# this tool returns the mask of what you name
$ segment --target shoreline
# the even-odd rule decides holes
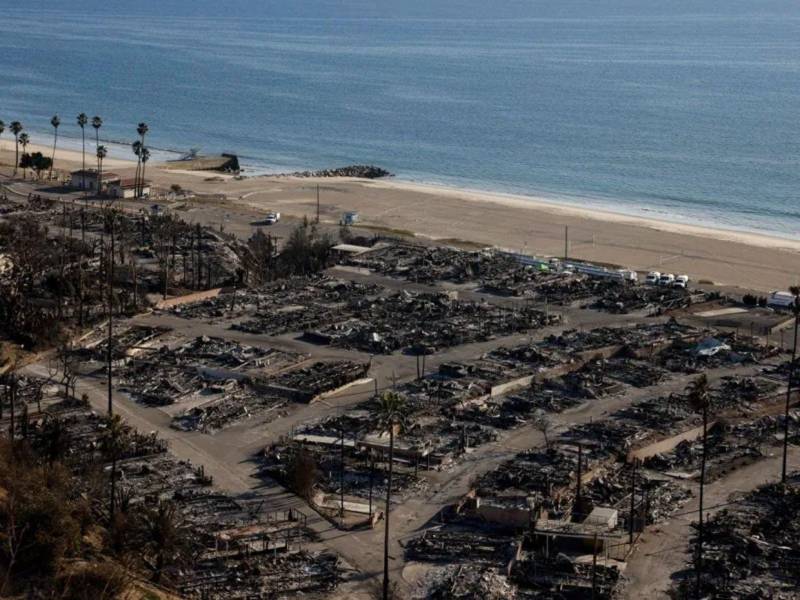
[[[800,237],[789,237],[777,232],[766,232],[715,226],[711,223],[692,224],[677,220],[671,220],[638,215],[609,208],[582,208],[574,204],[581,202],[582,198],[560,199],[534,194],[517,193],[432,182],[403,179],[402,175],[378,179],[362,179],[339,177],[297,177],[290,174],[269,174],[247,175],[246,169],[243,181],[263,180],[268,181],[293,180],[298,182],[313,181],[321,185],[326,182],[349,182],[402,191],[440,195],[471,202],[498,204],[533,210],[543,210],[567,217],[585,218],[644,227],[660,231],[701,236],[766,248],[780,249],[800,252]],[[188,175],[203,179],[210,177],[233,178],[228,175],[211,171],[187,171],[173,168],[165,169],[162,161],[149,163],[152,173],[161,172]],[[81,163],[81,152],[72,148],[57,148],[56,158],[70,163]],[[135,168],[135,160],[110,156],[103,161],[105,166],[120,169]],[[86,163],[90,169],[95,159],[93,150],[94,140],[87,135]],[[45,144],[31,142],[28,147],[30,151],[39,151],[48,156],[53,149]],[[14,140],[0,139],[0,151],[14,152]],[[117,147],[122,146],[114,142],[106,142]],[[79,138],[69,137],[72,142]],[[585,197],[586,201],[597,201]]]
[[[441,184],[422,182],[416,182],[400,179],[373,180],[373,182],[400,190],[445,195],[473,202],[482,202],[549,211],[555,214],[600,220],[651,228],[660,231],[710,237],[717,239],[767,248],[783,249],[800,252],[800,238],[790,238],[779,235],[703,225],[693,225],[676,221],[633,215],[608,209],[582,208],[554,199],[539,196],[457,187]]]
[[[784,289],[800,281],[800,240],[768,235],[647,218],[554,202],[546,198],[406,181],[401,179],[305,178],[286,176],[257,176],[240,179],[213,172],[165,169],[155,161],[148,164],[147,178],[164,190],[175,184],[207,197],[218,197],[224,200],[205,201],[188,207],[189,213],[211,214],[215,211],[238,215],[243,236],[255,229],[253,223],[270,210],[280,212],[288,218],[314,218],[316,211],[316,187],[321,187],[321,222],[335,227],[344,211],[357,211],[361,218],[356,230],[374,234],[407,235],[444,244],[466,243],[546,256],[564,257],[566,227],[569,232],[568,258],[618,266],[644,272],[656,270],[690,275],[692,280],[762,292]],[[81,152],[61,148],[57,151],[56,169],[80,168]],[[132,176],[137,164],[129,159],[107,158],[104,166],[124,176]],[[10,165],[14,146],[13,139],[0,140],[0,161]],[[94,165],[93,145],[87,142],[87,166]],[[31,143],[27,149],[50,152],[53,148]]]

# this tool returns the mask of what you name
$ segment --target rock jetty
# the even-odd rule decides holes
[[[393,174],[386,170],[372,165],[353,165],[345,167],[315,171],[292,172],[291,176],[298,177],[349,177],[356,178],[375,179],[393,176]]]

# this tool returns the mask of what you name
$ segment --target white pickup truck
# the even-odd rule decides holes
[[[276,223],[280,220],[281,216],[280,212],[268,212],[263,221],[266,224],[271,225]]]

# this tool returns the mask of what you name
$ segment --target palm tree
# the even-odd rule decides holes
[[[85,191],[85,172],[86,168],[85,157],[85,127],[88,123],[88,116],[84,113],[80,113],[77,117],[77,123],[81,129],[82,139],[82,170],[84,173],[84,177],[82,181]]]
[[[107,150],[105,146],[101,145],[97,147],[98,172],[97,173],[97,194],[99,198],[101,196],[102,188],[102,167],[104,158],[107,156]]]
[[[143,151],[145,147],[145,137],[149,129],[148,125],[144,122],[140,122],[137,127],[137,133],[139,134],[141,143],[141,150]],[[141,193],[137,179],[135,190],[135,195],[138,199]]]
[[[92,126],[95,130],[96,138],[96,147],[98,151],[100,147],[99,140],[99,130],[103,124],[103,119],[99,116],[94,116],[92,119]],[[98,156],[98,172],[100,169],[100,161]]]
[[[150,151],[144,146],[141,151],[141,161],[142,165],[141,168],[141,180],[139,192],[139,196],[142,196],[145,185],[145,180],[144,180],[146,164],[150,157]]]
[[[112,465],[110,485],[110,500],[109,509],[110,519],[113,520],[115,512],[116,488],[116,476],[117,462],[124,447],[124,439],[130,432],[130,427],[124,423],[119,415],[113,415],[106,418],[106,428],[103,432],[100,438],[100,446],[106,458],[110,458]]]
[[[394,391],[386,391],[380,400],[377,412],[379,425],[382,432],[388,431],[390,440],[389,449],[387,488],[385,515],[383,595],[384,600],[388,600],[389,594],[389,572],[388,565],[389,553],[390,508],[393,468],[394,435],[397,428],[403,429],[405,423],[404,412],[405,403],[402,397]]]
[[[22,147],[23,151],[23,159],[24,161],[24,156],[26,152],[27,145],[30,143],[30,139],[27,133],[22,133],[19,137],[19,143]],[[26,177],[26,171],[28,163],[26,160],[23,164],[23,179],[27,178]]]
[[[136,155],[137,159],[137,166],[134,181],[134,187],[138,182],[141,166],[141,158],[142,144],[140,140],[137,140],[132,143],[132,152]]]
[[[789,430],[789,411],[791,394],[797,353],[798,331],[798,321],[800,321],[800,286],[792,286],[790,289],[791,293],[796,297],[792,307],[795,319],[794,328],[794,339],[792,352],[792,356],[789,368],[789,377],[788,381],[785,407],[784,424],[783,455],[782,460],[782,473],[781,482],[786,484],[787,474],[787,461]]]
[[[160,502],[157,507],[145,511],[142,527],[140,543],[147,552],[155,557],[153,567],[152,581],[157,584],[161,582],[165,570],[170,566],[184,562],[190,556],[192,549],[191,539],[188,529],[184,524],[173,502],[164,500]]]
[[[48,463],[52,465],[55,462],[61,459],[69,446],[70,431],[64,419],[54,414],[46,414],[44,423],[41,434],[41,440],[43,444]]]
[[[694,410],[702,413],[703,426],[699,500],[699,514],[696,563],[696,597],[701,598],[701,582],[704,524],[703,520],[704,502],[704,487],[707,452],[708,414],[710,403],[709,384],[706,375],[702,374],[687,386],[688,401]]]
[[[58,129],[61,123],[60,119],[58,115],[54,115],[50,122],[54,129],[54,141],[52,155],[51,163],[49,172],[48,179],[52,179],[52,173],[55,157],[56,148],[57,144],[58,133]]]
[[[0,122],[0,136],[5,130],[5,124],[1,119]]]
[[[22,124],[18,121],[13,121],[10,125],[10,130],[15,137],[15,163],[13,172],[16,176],[19,162],[19,136],[23,129]]]

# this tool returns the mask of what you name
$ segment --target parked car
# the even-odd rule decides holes
[[[669,273],[665,273],[660,276],[659,284],[663,286],[670,286],[674,284],[675,278],[674,274]]]

